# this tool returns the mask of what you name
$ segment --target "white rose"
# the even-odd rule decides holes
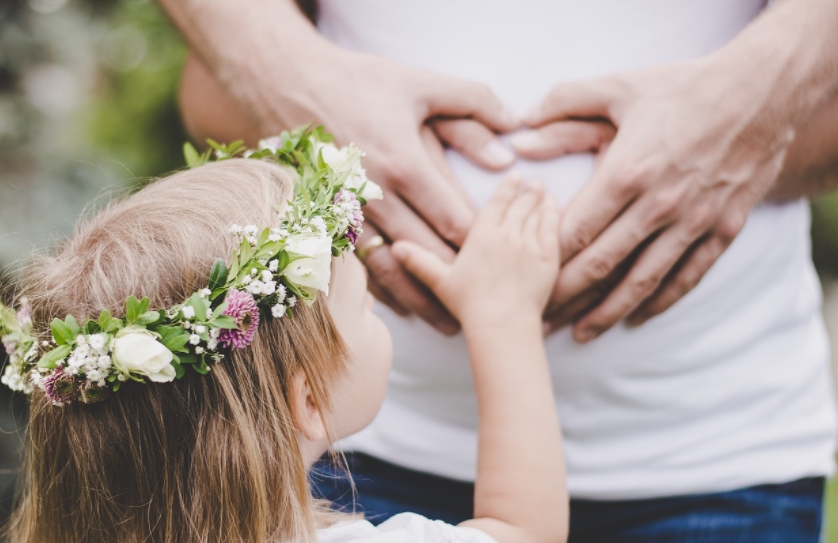
[[[328,295],[331,267],[331,255],[332,239],[328,236],[320,236],[309,234],[299,234],[288,237],[284,249],[290,254],[298,258],[290,263],[285,269],[283,273],[289,280],[298,285],[322,291]]]
[[[376,183],[367,179],[362,191],[360,192],[360,196],[366,200],[380,200],[384,197],[382,188]]]
[[[383,199],[383,192],[381,187],[367,178],[365,169],[361,165],[361,159],[366,155],[351,143],[348,147],[338,148],[331,144],[322,145],[316,150],[322,150],[323,161],[338,174],[349,173],[344,183],[344,187],[355,191],[363,198],[367,200]]]
[[[113,362],[122,370],[136,374],[147,376],[151,381],[160,383],[173,381],[177,373],[171,363],[174,355],[151,334],[145,331],[137,330],[135,331],[128,331],[114,340]]]

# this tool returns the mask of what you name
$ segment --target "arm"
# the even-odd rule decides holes
[[[816,111],[797,133],[787,155],[781,172],[776,183],[768,195],[768,199],[774,201],[792,200],[802,197],[814,197],[824,195],[838,188],[838,95],[828,103]]]
[[[409,270],[432,289],[460,321],[468,344],[477,395],[479,415],[478,471],[475,487],[475,518],[463,524],[486,531],[500,542],[558,543],[566,540],[568,525],[568,503],[565,488],[561,436],[543,342],[541,316],[558,269],[558,210],[551,198],[545,198],[541,185],[520,189],[521,177],[511,174],[478,218],[455,262],[449,265],[414,244],[399,243],[392,249]]]
[[[636,257],[626,275],[573,328],[578,341],[589,341],[632,313],[636,323],[664,311],[692,289],[737,236],[751,210],[775,187],[798,130],[838,94],[838,4],[832,0],[788,0],[776,3],[723,48],[703,58],[669,64],[592,81],[557,85],[538,109],[526,120],[533,129],[544,130],[556,121],[583,118],[607,119],[618,130],[590,181],[566,208],[562,225],[562,252],[569,260],[558,278],[554,301],[559,307],[608,277],[625,260]]]

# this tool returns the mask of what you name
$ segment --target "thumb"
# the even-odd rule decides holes
[[[448,265],[441,260],[437,255],[426,249],[412,242],[402,240],[393,244],[391,248],[391,253],[405,268],[410,273],[421,282],[433,290],[440,282],[447,271]]]
[[[609,77],[595,80],[560,83],[553,88],[543,101],[525,116],[524,123],[531,127],[538,127],[555,120],[574,118],[603,118],[613,121],[611,111],[614,104],[620,97],[617,81]]]

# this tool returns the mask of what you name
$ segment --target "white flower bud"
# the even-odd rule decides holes
[[[113,362],[121,371],[146,376],[153,382],[169,382],[175,379],[176,373],[175,368],[171,364],[174,355],[150,333],[145,331],[133,330],[125,333],[114,340]],[[124,380],[124,376],[120,375],[120,380]]]

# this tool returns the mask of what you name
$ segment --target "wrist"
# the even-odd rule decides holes
[[[541,315],[542,311],[534,306],[530,306],[521,304],[505,306],[499,305],[487,306],[481,305],[472,306],[461,312],[459,316],[460,323],[466,337],[473,334],[495,333],[506,334],[513,331],[518,332],[536,330],[540,336],[543,325]]]

